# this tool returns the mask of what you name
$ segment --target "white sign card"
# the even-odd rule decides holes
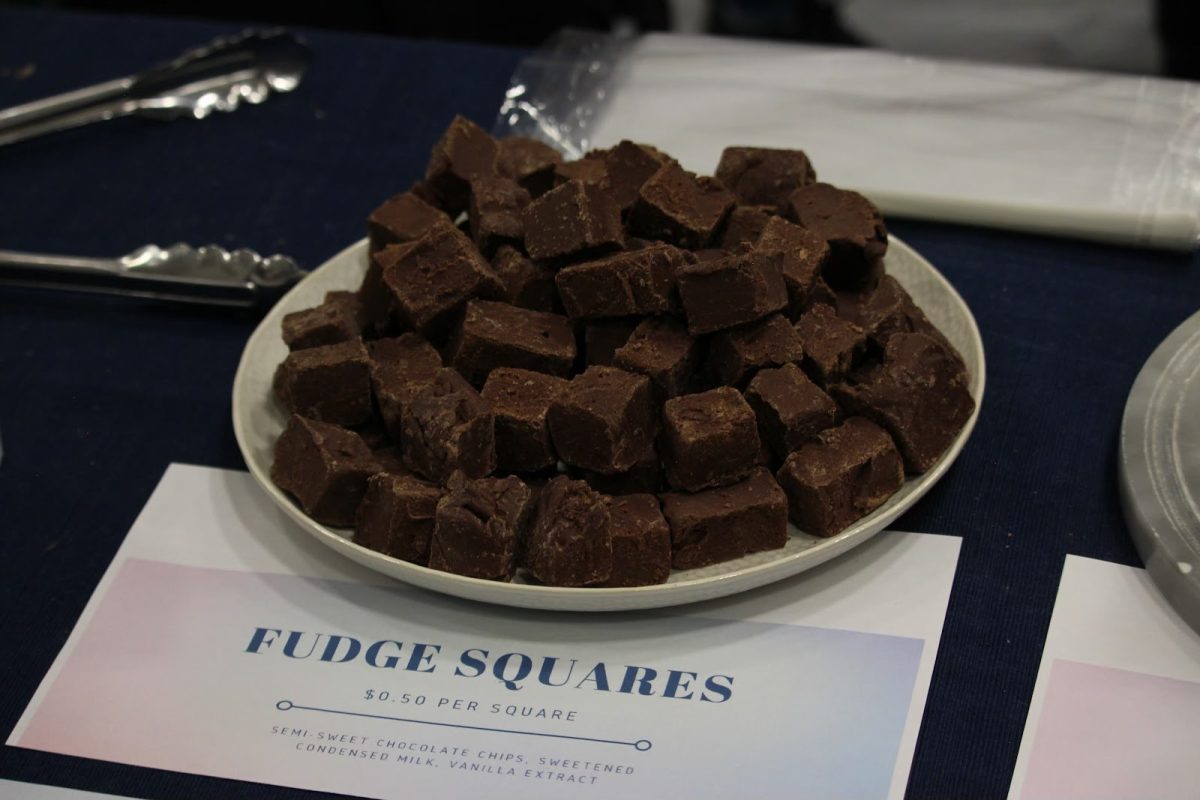
[[[1076,556],[1067,556],[1009,796],[1023,800],[1086,798],[1196,798],[1200,791],[1194,763],[1200,714],[1200,637],[1167,605],[1144,570]]]
[[[335,555],[289,522],[244,473],[172,465],[102,579],[69,639],[8,740],[10,745],[157,768],[377,798],[453,798],[484,791],[495,797],[659,797],[684,789],[691,797],[902,797],[961,542],[955,537],[889,532],[815,571],[743,595],[673,610],[593,615],[519,610],[445,597],[396,583]]]

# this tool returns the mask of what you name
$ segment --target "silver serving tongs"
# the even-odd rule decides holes
[[[289,257],[277,254],[265,258],[251,250],[241,249],[230,252],[216,245],[194,248],[184,243],[165,248],[149,244],[119,258],[110,259],[29,253],[0,250],[0,284],[42,288],[61,288],[181,302],[246,308],[270,304],[306,273]]]
[[[273,30],[217,39],[208,45],[188,51],[176,59],[139,73],[33,102],[0,110],[0,146],[53,132],[133,114],[161,119],[173,119],[183,116],[204,118],[214,111],[234,111],[242,101],[259,104],[273,92],[287,92],[297,87],[310,60],[309,47],[285,31]]]

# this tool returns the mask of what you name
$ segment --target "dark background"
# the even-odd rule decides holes
[[[283,3],[224,0],[187,0],[165,3],[148,0],[26,0],[17,5],[102,12],[168,15],[185,18],[263,23],[420,38],[432,38],[533,47],[564,26],[598,30],[677,30],[668,0],[573,0],[569,2],[497,2],[493,0],[460,0],[454,3],[422,2],[389,2],[385,0],[341,0],[336,3]],[[691,0],[703,7],[704,30],[715,34],[849,45],[868,45],[843,28],[828,0]],[[1154,0],[1157,32],[1163,49],[1162,75],[1192,79],[1200,77],[1200,5],[1190,0]],[[977,35],[987,36],[986,28]]]

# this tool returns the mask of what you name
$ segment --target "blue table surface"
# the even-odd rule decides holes
[[[987,391],[976,432],[946,478],[894,527],[961,536],[964,543],[909,783],[909,797],[1004,797],[1007,791],[1066,553],[1138,565],[1115,491],[1118,432],[1126,394],[1145,359],[1172,329],[1200,307],[1200,262],[1191,256],[896,219],[889,226],[941,269],[971,306],[982,331],[988,364]],[[489,125],[521,50],[307,31],[317,57],[299,91],[205,122],[119,121],[0,149],[0,248],[114,256],[146,242],[216,243],[291,254],[314,266],[362,235],[367,212],[422,174],[430,147],[456,112]],[[0,625],[5,680],[0,687],[0,731],[7,735],[58,652],[133,520],[170,461],[242,469],[229,420],[230,387],[237,360],[256,319],[247,314],[164,306],[113,298],[0,288]],[[138,70],[237,26],[0,8],[0,108]],[[315,794],[3,747],[0,777],[151,798],[301,797]]]

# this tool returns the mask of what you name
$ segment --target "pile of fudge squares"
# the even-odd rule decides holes
[[[950,445],[975,409],[963,360],[882,265],[888,241],[881,214],[863,195],[818,182],[808,158],[799,150],[729,147],[712,177],[693,174],[655,147],[625,141],[570,162],[541,141],[497,138],[460,116],[435,145],[424,180],[375,209],[368,218],[369,264],[358,292],[330,292],[322,305],[285,316],[281,333],[291,352],[275,373],[274,395],[290,417],[275,449],[272,477],[318,523],[354,529],[353,541],[398,559],[470,577],[558,586],[621,587],[663,583],[672,574],[786,546],[790,521],[806,534],[829,538],[884,503],[911,475],[928,470]]]

